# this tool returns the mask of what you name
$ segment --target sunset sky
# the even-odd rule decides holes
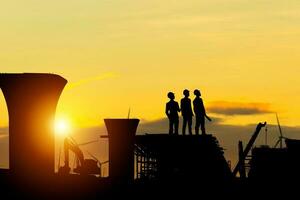
[[[219,125],[240,126],[266,121],[276,125],[275,111],[279,114],[282,126],[296,127],[300,125],[300,2],[296,0],[187,0],[183,1],[169,0],[113,0],[53,0],[49,1],[27,0],[10,0],[1,3],[0,12],[0,71],[4,73],[15,72],[35,72],[56,73],[66,78],[69,82],[62,94],[57,111],[57,118],[67,118],[74,128],[87,128],[103,126],[103,118],[126,117],[130,107],[132,117],[141,118],[143,124],[155,122],[165,118],[164,107],[167,100],[166,95],[168,91],[174,91],[178,102],[182,96],[182,90],[186,88],[192,91],[196,88],[200,88],[209,115],[216,119]],[[0,95],[0,127],[7,127],[8,122],[5,101]],[[147,130],[139,129],[141,133]]]

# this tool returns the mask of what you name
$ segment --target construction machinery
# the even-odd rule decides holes
[[[254,180],[258,181],[271,182],[277,180],[285,181],[298,180],[300,177],[300,161],[299,157],[300,153],[300,139],[291,139],[283,136],[283,132],[279,120],[277,113],[276,115],[277,124],[279,132],[279,136],[277,141],[273,147],[265,146],[256,147],[252,149],[252,155],[250,165],[250,169],[248,174],[248,178]]]
[[[233,171],[233,175],[236,176],[238,172],[240,173],[240,177],[243,178],[245,178],[246,174],[245,165],[245,160],[246,160],[249,153],[254,144],[256,139],[258,136],[260,132],[261,128],[265,127],[267,123],[266,122],[262,123],[259,123],[256,128],[255,131],[249,141],[244,151],[242,141],[239,141],[239,160],[236,166]]]
[[[96,175],[101,175],[101,170],[99,164],[100,163],[98,159],[97,159],[93,156],[92,155],[93,159],[85,159],[82,151],[79,147],[79,146],[74,139],[70,137],[71,138],[65,138],[64,143],[64,155],[65,159],[64,162],[64,166],[59,168],[59,173],[67,174],[70,173],[71,169],[69,163],[69,151],[72,151],[75,155],[75,164],[76,164],[73,170],[74,173],[85,175],[91,174]],[[84,143],[87,144],[89,143]]]

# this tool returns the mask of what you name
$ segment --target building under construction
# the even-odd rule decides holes
[[[278,149],[272,148],[253,148],[255,140],[264,124],[260,123],[245,148],[240,141],[239,145],[239,161],[232,172],[225,158],[224,153],[217,140],[213,135],[185,135],[152,134],[136,135],[139,119],[104,119],[108,134],[109,150],[109,176],[105,178],[93,176],[99,168],[94,167],[90,174],[88,166],[95,166],[95,162],[83,158],[79,146],[69,141],[65,143],[65,153],[71,149],[79,158],[79,167],[78,174],[69,174],[68,158],[65,162],[65,166],[58,173],[54,173],[54,134],[50,125],[54,118],[56,105],[63,88],[67,81],[59,76],[51,74],[0,74],[0,85],[7,103],[9,115],[9,152],[10,170],[0,170],[0,187],[2,195],[10,199],[18,197],[36,199],[91,199],[120,197],[125,198],[150,198],[164,197],[169,198],[182,196],[191,198],[207,195],[211,197],[236,198],[240,199],[242,194],[255,195],[262,180],[269,180],[279,178],[288,186],[288,180],[298,180],[300,172],[299,166],[300,145],[298,140],[286,139],[287,147]],[[274,186],[270,180],[266,187]],[[280,187],[283,192],[284,187]]]
[[[136,178],[142,180],[159,180],[180,179],[193,180],[198,182],[215,181],[219,181],[231,178],[231,171],[224,157],[222,148],[220,147],[216,138],[211,135],[178,135],[156,134],[147,134],[145,135],[140,135],[135,137],[136,172]]]

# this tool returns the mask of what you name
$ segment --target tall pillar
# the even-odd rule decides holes
[[[54,120],[57,103],[63,89],[67,82],[63,77],[53,74],[25,73],[23,74],[0,74],[0,86],[3,92],[7,105],[9,117],[9,164],[10,172],[18,177],[35,178],[50,176],[54,173],[54,160],[55,156],[54,133]]]
[[[131,183],[134,179],[134,143],[136,130],[138,126],[139,119],[104,119],[106,127],[108,132],[109,146],[109,176],[115,181],[121,183]]]

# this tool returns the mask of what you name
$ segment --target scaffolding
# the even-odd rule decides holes
[[[144,135],[137,135],[135,138],[135,148],[134,152],[135,158],[135,179],[139,180],[200,180],[204,180],[205,178],[212,180],[215,178],[222,178],[231,176],[231,171],[223,155],[223,150],[214,136],[210,135],[179,135],[157,134],[148,134]]]
[[[145,146],[141,145],[135,144],[135,152],[134,150],[135,158],[135,177],[136,179],[151,180],[156,179],[158,176],[158,164],[157,160],[152,152],[148,150]]]

